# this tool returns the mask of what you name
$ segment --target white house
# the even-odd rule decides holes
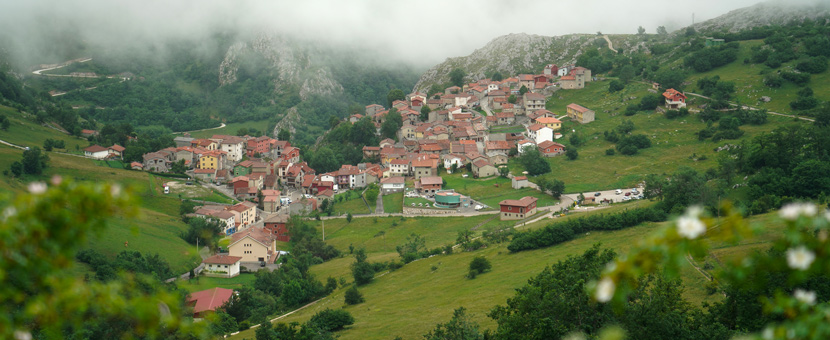
[[[554,138],[554,130],[549,127],[538,124],[533,124],[528,126],[526,131],[526,135],[537,144],[538,144],[544,141],[552,141]]]
[[[110,152],[109,149],[96,144],[91,146],[84,149],[84,155],[91,158],[98,159],[104,159],[108,157]]]
[[[231,136],[223,139],[220,145],[221,150],[226,152],[228,159],[234,162],[238,162],[242,160],[242,157],[245,151],[245,141],[240,138],[235,137]]]
[[[536,145],[537,144],[530,140],[525,139],[520,141],[517,144],[517,149],[519,154],[523,154],[525,150],[525,148],[530,147],[535,147]]]
[[[457,168],[461,168],[464,167],[463,158],[457,155],[451,154],[447,154],[441,157],[443,157],[443,164],[444,168],[448,170],[452,169],[452,165],[455,164]]]
[[[385,178],[380,181],[381,185],[381,189],[384,194],[403,191],[405,186],[405,177],[393,176],[395,177],[391,177]]]
[[[568,75],[569,72],[571,68],[571,66],[562,65],[558,70],[557,76],[561,77],[564,76]]]
[[[240,274],[240,264],[242,257],[236,256],[230,256],[226,254],[217,254],[206,259],[201,263],[205,264],[204,270],[205,276],[231,278]]]

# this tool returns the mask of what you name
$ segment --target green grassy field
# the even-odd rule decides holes
[[[42,126],[34,121],[34,116],[24,113],[20,113],[13,109],[5,106],[0,106],[0,115],[4,115],[9,118],[11,124],[7,131],[0,130],[0,139],[22,146],[26,146],[31,147],[36,146],[42,149],[45,140],[50,139],[61,140],[65,142],[66,149],[56,149],[56,151],[79,152],[91,144],[87,140],[62,133],[56,130]]]
[[[561,156],[548,158],[552,171],[542,177],[562,180],[566,186],[566,192],[573,193],[634,186],[647,174],[670,174],[683,165],[702,171],[717,165],[718,154],[712,150],[726,144],[738,144],[741,140],[726,140],[715,143],[710,140],[700,142],[695,133],[707,126],[692,115],[671,120],[665,118],[662,114],[641,112],[629,117],[621,114],[629,103],[622,100],[634,96],[636,102],[647,93],[647,84],[631,83],[623,91],[613,94],[607,93],[608,81],[589,82],[584,90],[559,90],[548,103],[548,109],[559,115],[565,114],[565,106],[571,103],[577,103],[596,111],[596,121],[582,125],[563,119],[563,142],[567,143],[573,129],[585,139],[585,143],[578,148],[579,158],[573,161]],[[605,149],[614,148],[615,144],[604,140],[602,132],[612,130],[624,120],[631,120],[635,126],[634,134],[646,134],[652,142],[652,148],[645,149],[632,156],[617,154],[610,156],[605,155]],[[740,128],[746,132],[742,139],[748,139],[762,132],[772,130],[784,124],[809,124],[797,122],[790,118],[770,115],[766,124],[759,126],[744,125]],[[513,158],[508,166],[514,175],[525,169]],[[688,101],[690,107],[695,108],[704,101],[693,98]],[[693,160],[692,155],[705,156],[705,160]]]
[[[255,121],[239,123],[229,123],[223,128],[191,132],[191,136],[194,138],[208,138],[214,135],[235,135],[240,128],[255,129],[266,135],[272,135],[270,129],[274,127],[266,120],[259,121]]]
[[[686,80],[692,84],[687,87],[686,91],[701,93],[696,85],[698,80],[704,77],[720,76],[721,80],[735,82],[736,91],[734,100],[754,107],[763,108],[780,113],[790,114],[797,113],[789,107],[789,103],[797,98],[797,92],[801,88],[790,82],[785,81],[783,86],[777,89],[766,86],[762,81],[765,75],[761,72],[792,71],[799,60],[795,60],[785,63],[778,69],[773,70],[762,64],[744,64],[743,60],[751,57],[751,47],[763,45],[763,41],[759,40],[741,42],[739,53],[736,61],[721,67],[702,73],[692,75]],[[822,101],[830,100],[830,70],[819,74],[812,74],[810,82],[806,86],[813,89],[815,97]],[[766,103],[760,101],[761,96],[769,96],[772,100]]]
[[[73,178],[82,181],[97,181],[117,182],[131,189],[141,202],[138,217],[129,219],[123,217],[112,219],[109,228],[99,235],[90,240],[88,246],[110,256],[114,256],[123,250],[137,250],[147,254],[157,253],[169,262],[174,272],[184,273],[202,261],[194,247],[188,244],[178,236],[188,227],[177,217],[180,201],[176,198],[164,196],[158,183],[147,173],[106,166],[99,166],[89,159],[49,152],[50,161],[49,166],[41,176],[24,175],[22,179],[13,179],[4,176],[0,184],[0,191],[13,195],[26,190],[26,182],[37,180],[45,181],[55,175]],[[87,145],[87,141],[68,136],[17,117],[10,117],[18,126],[13,123],[8,132],[0,132],[0,138],[16,144],[41,144],[47,138],[60,138],[72,143]],[[3,145],[0,148],[0,164],[9,164],[22,158],[22,151]]]
[[[371,211],[360,195],[360,191],[353,190],[349,190],[343,193],[335,195],[335,201],[342,197],[343,201],[335,202],[334,211],[335,215],[344,215],[350,212],[352,215],[361,214],[369,214],[375,209],[372,207]]]
[[[544,194],[534,189],[526,188],[516,190],[511,187],[511,179],[498,176],[485,179],[474,179],[471,177],[464,178],[460,172],[454,174],[441,176],[446,180],[445,189],[453,189],[458,192],[468,196],[487,205],[492,209],[497,208],[500,201],[507,199],[518,199],[525,196],[530,196],[538,198],[537,206],[547,206],[554,205],[559,202],[549,195]]]
[[[384,213],[398,213],[402,212],[403,198],[403,192],[398,192],[400,193],[395,193],[387,195],[382,195],[383,203]]]
[[[374,282],[360,288],[367,302],[353,306],[345,306],[343,299],[345,289],[341,288],[316,304],[283,319],[279,322],[305,322],[314,314],[326,308],[344,308],[357,319],[354,325],[338,333],[342,339],[387,339],[399,336],[405,339],[418,339],[440,322],[445,322],[451,318],[453,310],[460,306],[467,308],[472,320],[479,323],[486,329],[495,329],[495,323],[485,315],[495,305],[505,303],[507,298],[512,297],[516,288],[520,287],[546,267],[571,255],[578,255],[598,243],[621,254],[665,223],[649,223],[615,232],[591,232],[572,241],[548,248],[511,254],[506,248],[506,244],[492,245],[480,251],[437,256],[413,262],[397,270],[376,278]],[[712,253],[722,257],[735,252],[734,259],[749,251],[768,247],[769,238],[779,235],[783,227],[772,214],[751,218],[755,223],[765,223],[767,231],[759,237],[745,240],[738,245],[730,247],[714,244]],[[704,290],[706,279],[691,266],[687,266],[680,273],[686,287],[684,298],[697,305],[718,300],[720,295],[707,295]],[[318,277],[349,275],[347,266],[354,260],[347,257],[311,267]],[[474,256],[484,256],[493,264],[492,271],[484,274],[473,280],[464,277],[469,263]],[[238,339],[254,336],[252,331],[245,331],[231,338]]]

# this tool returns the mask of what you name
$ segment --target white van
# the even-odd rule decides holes
[[[616,191],[615,191],[617,195],[622,194],[622,190],[620,189],[616,189]]]
[[[169,187],[165,185],[164,188],[164,194],[169,194]]]

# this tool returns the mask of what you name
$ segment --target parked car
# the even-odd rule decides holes
[[[624,197],[623,196],[623,201],[626,201],[631,200],[631,197],[627,195]]]
[[[601,192],[597,192],[593,195],[596,196],[600,196],[601,194]]]
[[[260,267],[264,267],[266,266],[266,262],[264,261],[260,261]]]
[[[616,194],[618,195],[622,193],[622,190],[620,189],[616,189]]]
[[[626,191],[625,196],[630,196],[631,194],[631,192],[627,192]]]

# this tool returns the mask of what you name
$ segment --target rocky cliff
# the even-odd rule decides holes
[[[698,32],[715,31],[723,31],[734,32],[755,27],[769,25],[779,25],[823,18],[826,22],[830,12],[830,2],[811,2],[774,0],[731,11],[718,17],[692,25]]]

